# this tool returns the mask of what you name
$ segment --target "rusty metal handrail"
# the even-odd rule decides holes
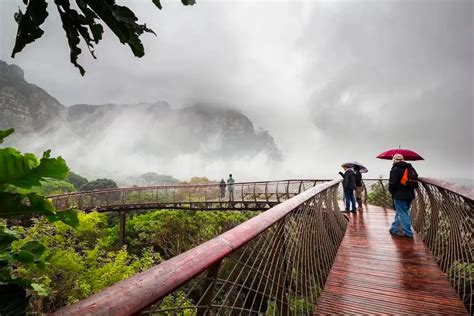
[[[337,249],[345,230],[345,220],[339,210],[336,198],[337,187],[342,180],[338,179],[328,182],[309,189],[293,197],[226,232],[213,239],[141,273],[120,282],[86,299],[57,311],[54,315],[128,315],[139,312],[156,302],[201,273],[218,264],[225,258],[251,242],[268,230],[278,224],[278,232],[283,232],[282,241],[290,242],[291,231],[285,232],[283,220],[290,215],[298,216],[306,211],[319,211],[318,218],[325,219],[334,225],[334,229],[329,230],[330,235],[316,237],[322,241],[325,237],[329,240],[325,250],[329,244],[331,248],[324,260],[321,275],[314,276],[305,271],[307,279],[317,277],[317,284],[323,285],[330,267],[329,263],[334,259]],[[315,299],[313,292],[317,290],[312,287],[305,290],[311,299]],[[311,216],[315,213],[308,212],[303,222],[310,222]],[[313,236],[318,233],[308,228],[306,235]],[[277,287],[277,297],[281,298],[279,302],[285,300]],[[322,247],[309,242],[303,241],[314,247]],[[329,195],[328,190],[332,190],[333,196]],[[288,219],[290,224],[296,219]],[[297,271],[290,272],[289,277]],[[324,212],[331,214],[322,216]],[[264,272],[270,273],[265,267]],[[273,273],[279,274],[276,269]],[[322,221],[320,225],[325,225]],[[277,233],[276,229],[273,234]]]
[[[474,275],[473,271],[474,267],[474,189],[460,186],[446,181],[428,178],[420,178],[420,183],[412,209],[412,223],[415,230],[432,254],[441,269],[447,276],[471,315],[474,313]]]
[[[57,194],[48,196],[48,198],[54,198],[67,196],[80,195],[91,193],[105,193],[127,191],[132,191],[142,189],[153,189],[168,188],[166,189],[175,188],[194,188],[215,187],[219,185],[219,182],[211,182],[209,183],[189,184],[187,183],[168,185],[137,186],[128,187],[124,187],[105,189],[101,189],[85,191],[78,191],[66,193]],[[289,182],[312,182],[310,181],[327,182],[332,181],[332,179],[291,179],[289,180],[282,180],[260,181],[234,182],[234,185],[261,184],[269,183]]]
[[[232,185],[233,191],[228,184],[222,191],[219,183],[209,184],[152,186],[108,189],[69,193],[58,195],[50,196],[57,210],[63,210],[73,206],[86,211],[94,210],[101,211],[109,211],[155,209],[202,209],[215,210],[219,209],[262,210],[267,209],[280,202],[298,194],[301,188],[307,188],[325,180],[286,180],[282,181],[264,181],[236,183]],[[276,189],[280,186],[285,190],[280,193]],[[262,202],[266,202],[266,207],[261,206]],[[263,199],[262,195],[264,192],[268,193]]]
[[[452,192],[456,194],[464,197],[471,200],[474,200],[474,188],[472,188],[453,183],[449,181],[431,178],[423,177],[419,177],[419,181],[432,185],[439,187]]]

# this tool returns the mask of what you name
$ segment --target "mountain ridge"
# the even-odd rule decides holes
[[[21,144],[26,149],[35,152],[49,143],[74,164],[87,151],[94,151],[89,155],[95,158],[105,156],[126,156],[131,154],[146,157],[146,161],[153,161],[157,159],[170,161],[178,157],[186,159],[197,154],[204,160],[215,161],[243,160],[263,155],[270,161],[278,161],[282,159],[282,155],[275,141],[268,131],[255,128],[253,122],[245,115],[236,109],[228,108],[221,104],[197,103],[185,108],[174,108],[165,101],[118,104],[110,103],[98,105],[86,104],[75,104],[71,106],[65,106],[43,89],[24,80],[24,71],[19,67],[0,61],[0,129],[14,127],[17,131],[13,145]]]

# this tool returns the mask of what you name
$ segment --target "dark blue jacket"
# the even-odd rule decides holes
[[[344,191],[351,190],[355,190],[356,188],[356,178],[354,172],[353,173],[352,169],[347,169],[344,174],[343,183],[343,187]]]

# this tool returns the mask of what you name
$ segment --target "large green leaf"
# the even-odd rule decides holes
[[[11,250],[11,243],[14,241],[19,239],[19,235],[18,232],[9,229],[2,225],[0,225],[0,256],[8,256],[7,253],[9,254]],[[2,260],[1,258],[0,261]]]
[[[45,247],[41,242],[34,240],[33,241],[29,241],[24,244],[20,247],[20,250],[29,252],[30,253],[34,255],[36,259],[40,259],[39,258],[44,252],[46,248]]]
[[[4,138],[8,137],[10,135],[14,132],[14,129],[12,128],[5,130],[0,130],[0,143],[3,143]]]
[[[50,222],[61,221],[72,227],[76,227],[79,225],[79,221],[76,209],[72,208],[62,211],[56,212],[51,200],[41,195],[34,193],[23,194],[19,193],[0,192],[0,218],[5,218],[16,217],[20,215],[33,214],[44,215]],[[0,242],[2,235],[0,230]]]
[[[43,196],[38,195],[34,193],[25,194],[4,192],[0,192],[0,218],[16,217],[16,216],[28,214],[54,214],[54,207],[52,204],[51,200]]]
[[[14,58],[16,53],[21,51],[27,44],[31,43],[42,36],[44,32],[40,27],[43,23],[48,15],[47,8],[47,4],[46,0],[32,0],[28,2],[24,0],[28,4],[24,15],[20,9],[16,14],[15,12],[15,19],[18,24],[18,29],[14,48],[13,49],[11,57]]]
[[[12,257],[15,260],[22,263],[28,263],[26,264],[34,263],[35,257],[32,253],[25,251],[20,251],[13,254]]]
[[[79,226],[79,220],[77,212],[77,210],[72,208],[66,210],[60,211],[53,214],[47,214],[45,215],[46,217],[50,222],[61,221],[66,224],[74,228]]]
[[[152,1],[157,7],[157,8],[161,10],[162,8],[162,6],[160,0],[152,0]]]
[[[2,148],[0,151],[0,184],[10,184],[22,188],[29,188],[41,185],[40,181],[44,181],[48,178],[64,179],[68,174],[69,170],[64,159],[60,157],[54,158],[50,158],[50,151],[45,151],[42,158],[39,160],[31,153],[22,154],[14,148]]]

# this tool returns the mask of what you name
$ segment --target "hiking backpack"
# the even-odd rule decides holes
[[[415,170],[411,165],[410,167],[406,168],[405,169],[401,179],[400,182],[403,186],[406,186],[412,188],[418,188],[418,175]]]

